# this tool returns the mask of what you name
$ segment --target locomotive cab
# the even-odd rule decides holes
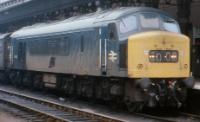
[[[180,29],[178,24],[175,20],[170,17],[155,12],[142,12],[128,15],[120,20],[118,24],[118,31],[120,43],[125,40],[127,40],[127,67],[128,77],[135,80],[135,83],[139,85],[143,90],[149,92],[149,97],[148,101],[149,106],[155,106],[157,103],[162,104],[161,101],[167,101],[168,98],[171,98],[168,103],[175,106],[180,107],[186,98],[185,93],[185,89],[193,87],[194,82],[190,76],[190,42],[189,38],[181,34]],[[141,100],[141,98],[136,98],[137,94],[141,93],[134,93],[134,97],[129,96],[128,89],[127,91],[128,97],[134,101]],[[131,87],[131,82],[126,85]],[[152,89],[154,89],[153,92],[154,95],[152,97]],[[162,87],[166,85],[168,87]],[[124,60],[123,58],[119,60]]]
[[[154,13],[141,13],[136,16],[139,18],[133,18],[133,15],[128,17],[133,20],[128,20],[130,23],[135,21],[135,24],[126,25],[129,30],[133,30],[133,29],[137,30],[137,33],[133,34],[128,37],[128,73],[129,77],[136,78],[148,77],[149,78],[186,78],[190,76],[190,42],[189,38],[181,34],[179,26],[176,21],[169,17],[168,17]],[[120,30],[122,33],[125,29],[123,23],[124,25],[123,19],[120,25]],[[130,26],[134,26],[131,28]]]

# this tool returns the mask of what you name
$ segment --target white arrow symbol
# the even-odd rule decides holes
[[[110,51],[109,56],[109,58],[108,59],[112,61],[114,64],[115,60],[117,60],[117,53],[113,52],[115,51]]]

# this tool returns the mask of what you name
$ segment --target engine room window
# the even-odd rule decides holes
[[[133,16],[129,16],[125,18],[123,18],[120,22],[120,31],[122,34],[125,33],[136,30],[137,28],[137,21],[136,16],[131,15]]]
[[[51,54],[58,55],[65,55],[65,56],[69,55],[70,49],[70,39],[68,38],[48,38],[46,39],[39,39],[30,41],[28,44],[30,54],[35,55],[53,55]]]
[[[177,33],[181,32],[179,30],[179,26],[178,25],[174,20],[166,18],[164,18],[164,22],[163,25],[165,30],[168,31]]]
[[[150,13],[142,13],[144,14],[140,14],[140,20],[142,28],[146,28],[149,29],[147,28],[153,29],[151,28],[155,29],[158,29],[160,25],[160,21],[158,20],[160,20],[158,16],[156,14]]]
[[[85,51],[84,50],[84,36],[81,36],[81,52]]]
[[[58,45],[57,48],[59,48],[57,49],[58,50],[58,53],[56,53],[61,55],[66,55],[66,56],[69,55],[69,51],[71,50],[69,49],[70,48],[70,39],[69,38],[63,38],[60,41],[58,41]],[[59,49],[59,50],[58,49]]]

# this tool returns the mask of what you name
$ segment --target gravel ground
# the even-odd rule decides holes
[[[112,110],[106,106],[92,103],[88,102],[86,102],[79,100],[75,100],[64,98],[66,99],[56,96],[58,95],[48,94],[47,96],[47,92],[29,91],[31,90],[26,89],[22,89],[16,88],[11,86],[3,85],[0,84],[0,88],[3,89],[12,91],[35,97],[43,98],[44,99],[59,103],[65,105],[70,106],[81,109],[82,110],[95,113],[102,114],[104,115],[113,117],[118,118],[127,122],[155,122],[157,121],[146,118],[142,118],[142,117],[127,113],[123,111],[120,111]]]
[[[21,118],[16,117],[6,112],[6,110],[1,108],[1,105],[0,108],[0,122],[26,122],[26,121],[21,119]]]

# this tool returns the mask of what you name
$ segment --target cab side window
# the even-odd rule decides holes
[[[118,36],[116,24],[115,23],[112,23],[108,24],[108,29],[109,33],[108,31],[109,36],[109,40],[114,41],[118,40]]]
[[[138,26],[137,24],[137,20],[136,16],[132,15],[129,16],[125,18],[121,19],[119,26],[120,30],[120,33],[123,34],[137,30]]]

